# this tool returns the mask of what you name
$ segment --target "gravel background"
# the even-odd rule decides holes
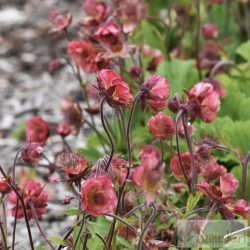
[[[63,52],[62,47],[66,46],[66,41],[63,35],[47,35],[51,25],[47,18],[49,9],[55,6],[61,11],[70,12],[74,15],[75,21],[83,15],[80,7],[83,1],[71,0],[45,0],[41,1],[37,0],[0,0],[0,164],[7,171],[11,168],[17,150],[23,144],[12,137],[12,132],[16,130],[19,125],[27,120],[34,114],[39,114],[47,121],[51,123],[56,123],[61,121],[60,105],[63,97],[69,95],[74,97],[78,96],[78,83],[74,78],[69,67],[67,67],[52,76],[48,71],[49,64],[50,60],[56,58],[59,50],[61,55]],[[66,208],[60,204],[65,195],[70,194],[62,184],[47,184],[46,189],[49,193],[49,201],[48,212],[43,218],[41,224],[48,236],[62,236],[73,223],[73,218],[69,217],[65,218],[62,211]],[[17,244],[16,249],[30,249],[28,242],[27,232],[22,219],[17,226]],[[50,156],[53,151],[60,150],[60,138],[55,135],[50,138],[44,151]],[[36,227],[31,219],[32,232],[36,247],[40,244],[42,240]],[[85,135],[81,134],[78,138],[71,136],[68,143],[80,146],[84,145]],[[8,223],[9,233],[11,232],[13,219],[8,215]],[[9,245],[11,241],[11,237],[9,237]]]

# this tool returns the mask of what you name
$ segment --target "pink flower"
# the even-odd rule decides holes
[[[227,93],[225,89],[221,86],[221,82],[220,82],[217,80],[212,79],[208,78],[206,80],[205,78],[202,82],[211,84],[213,86],[213,90],[218,93],[218,94],[220,97],[221,98],[227,96]]]
[[[162,111],[155,116],[150,119],[148,123],[149,130],[152,135],[156,138],[163,140],[170,138],[174,135],[175,129],[173,128],[175,128],[173,119],[169,116],[165,115]]]
[[[121,41],[121,32],[119,27],[113,22],[108,22],[101,24],[97,29],[94,34],[95,38],[100,42],[106,47],[112,51],[115,52],[121,51],[123,49],[123,45]]]
[[[140,150],[139,157],[141,161],[141,164],[148,169],[154,169],[158,164],[160,160],[160,154],[159,150],[156,147],[149,145],[144,147]]]
[[[56,129],[57,132],[60,136],[65,137],[69,135],[71,131],[71,130],[68,124],[66,123],[62,123],[58,124],[58,125]]]
[[[66,16],[61,13],[57,10],[55,9],[51,9],[49,13],[49,19],[54,26],[50,31],[50,33],[61,32],[59,31],[65,30],[69,27],[72,21],[72,16],[73,15],[69,14]]]
[[[221,165],[218,164],[215,159],[211,158],[213,159],[209,159],[208,163],[204,166],[203,167],[201,171],[201,174],[207,182],[209,182],[217,179],[221,176],[225,174],[227,171],[227,169]]]
[[[79,66],[84,72],[88,73],[92,73],[96,71],[96,66],[93,59],[95,55],[95,51],[94,47],[87,41],[83,40],[80,41],[74,40],[68,43],[68,47],[67,49],[69,57],[75,62],[77,66]]]
[[[151,61],[150,61],[148,66],[147,69],[147,70],[151,71],[155,71],[156,70],[158,65],[165,60],[165,58],[161,51],[160,50],[156,50],[153,55]]]
[[[32,215],[32,211],[30,207],[30,203],[32,203],[33,204],[38,218],[41,219],[42,215],[45,214],[48,201],[48,196],[46,192],[43,189],[40,184],[32,180],[26,180],[24,184],[19,188],[20,193],[22,196],[24,200],[25,205],[28,219],[30,220],[33,216]],[[11,209],[11,213],[13,217],[15,216],[15,212],[17,207],[17,218],[19,219],[24,217],[24,215],[22,207],[20,202],[18,202],[18,208],[17,205],[17,199],[18,201],[16,194],[12,191],[9,197],[9,203],[14,206]]]
[[[179,160],[178,155],[176,155],[171,159],[170,163],[170,167],[173,174],[177,179],[185,177],[183,175],[183,174]],[[183,167],[186,174],[188,178],[191,178],[191,160],[190,155],[187,151],[186,153],[183,153],[180,155]],[[197,159],[195,157],[195,167],[197,172],[200,172],[200,167],[199,167]]]
[[[65,97],[62,103],[62,111],[64,118],[64,123],[68,125],[72,134],[77,135],[84,121],[82,111],[79,105],[71,100],[71,98],[67,97]]]
[[[26,123],[25,131],[26,135],[26,140],[29,142],[35,142],[40,143],[43,145],[45,144],[48,137],[49,137],[50,129],[48,124],[39,116],[32,116]]]
[[[124,182],[127,174],[128,169],[127,171],[128,163],[123,159],[119,158],[115,156],[112,158],[111,165],[111,171],[116,183],[118,183],[118,185],[123,185]]]
[[[128,107],[130,106],[130,102],[133,98],[130,92],[128,84],[121,79],[120,76],[111,70],[105,69],[103,69],[97,74],[98,88],[100,95],[108,99],[107,100],[107,101],[111,107],[117,107],[119,106],[124,107]]]
[[[202,34],[205,39],[216,39],[218,35],[218,30],[216,25],[211,23],[207,23],[209,24],[205,24],[202,28]]]
[[[7,180],[2,177],[0,177],[0,195],[1,193],[3,197],[4,195],[9,193],[11,190],[11,189],[7,181]]]
[[[70,152],[66,152],[59,155],[59,161],[63,171],[70,177],[68,178],[79,179],[85,174],[88,169],[88,163],[84,158],[79,155],[75,153]]]
[[[133,171],[131,175],[131,179],[133,184],[136,186],[140,187],[142,184],[142,178],[144,171],[144,167],[142,166],[138,166],[140,167],[136,167]]]
[[[49,72],[52,74],[56,72],[56,71],[60,69],[64,66],[65,66],[65,63],[60,59],[55,59],[51,61],[49,65]]]
[[[183,123],[181,120],[179,123],[178,121],[178,127],[177,125],[178,132],[178,136],[183,139],[185,139],[185,133]],[[192,136],[195,130],[193,126],[191,126],[193,125],[189,123],[188,126],[189,135]]]
[[[152,76],[148,78],[141,88],[142,95],[141,100],[141,109],[144,110],[147,103],[150,107],[151,107],[153,111],[158,111],[164,109],[166,106],[166,100],[169,95],[170,89],[169,84],[163,77],[155,75],[152,75]]]
[[[89,214],[95,216],[100,216],[113,211],[117,205],[118,200],[117,197],[116,192],[113,186],[113,184],[109,176],[105,175],[104,176],[100,176],[92,177],[85,181],[81,189],[81,196],[82,208]]]
[[[100,96],[96,87],[90,84],[88,85],[87,85],[85,90],[89,103],[90,106],[86,108],[85,107],[85,111],[92,115],[98,114],[100,109],[100,100],[101,100]]]
[[[212,85],[208,83],[205,83],[201,82],[197,84],[188,92],[188,100],[189,110],[191,118],[191,120],[194,120],[197,116],[201,118],[204,122],[209,123],[213,122],[215,119],[220,107],[220,103],[219,94],[215,91],[214,90]]]
[[[105,21],[111,12],[110,8],[104,3],[106,2],[101,2],[93,0],[86,0],[85,2],[84,0],[83,7],[82,5],[84,11],[87,15],[87,17],[80,23],[83,24],[85,26],[95,26],[104,21]]]
[[[204,181],[200,181],[196,186],[197,190],[201,192],[207,196],[210,202],[217,205],[216,206],[217,210],[219,211],[223,219],[234,219],[233,212],[232,214],[231,210],[227,207],[231,205],[232,199],[233,197],[227,195],[222,192],[220,188],[214,185],[210,185],[206,182]]]
[[[220,186],[223,193],[235,193],[239,186],[239,182],[238,181],[233,174],[229,173],[227,173],[222,176],[220,176]]]
[[[128,33],[134,30],[139,23],[142,18],[143,18],[144,14],[143,5],[142,0],[118,0],[120,1],[116,1],[117,9],[117,13],[116,17],[120,20],[122,24],[123,30],[126,33]]]
[[[21,159],[26,163],[34,165],[37,164],[40,159],[41,155],[43,151],[43,148],[40,143],[38,143],[34,142],[26,145],[21,153]]]
[[[236,214],[238,214],[247,219],[248,219],[250,214],[249,215],[250,207],[244,199],[239,199],[241,200],[238,200],[234,206],[233,211]]]
[[[211,70],[220,59],[220,55],[221,49],[218,44],[213,41],[210,41],[204,44],[204,45],[201,49],[199,55],[199,63],[197,66],[202,69]]]

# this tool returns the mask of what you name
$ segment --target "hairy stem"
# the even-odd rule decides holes
[[[12,241],[12,250],[16,249],[15,248],[15,236],[16,232],[17,218],[18,208],[19,204],[19,200],[17,200],[15,212],[15,215],[13,229],[13,233],[12,238],[13,236]]]
[[[107,135],[110,142],[111,150],[110,154],[109,159],[106,165],[105,171],[108,171],[110,165],[113,157],[114,151],[114,144],[112,136],[106,125],[104,117],[104,104],[106,100],[104,97],[101,102],[100,108],[101,120],[104,130]]]
[[[130,175],[130,171],[132,166],[132,159],[131,144],[130,140],[131,128],[133,117],[135,109],[137,103],[140,99],[140,91],[136,96],[133,103],[129,117],[127,129],[127,145],[129,164],[125,180],[122,186],[119,191],[118,202],[115,213],[116,216],[118,213],[120,204],[123,192],[125,188],[127,182],[126,182]],[[111,226],[108,236],[108,244],[109,248],[111,247],[114,231],[115,229],[116,219],[114,219]]]
[[[153,222],[157,214],[157,209],[155,204],[153,202],[152,205],[152,213],[145,224],[140,236],[137,248],[137,250],[142,250],[143,245],[144,237],[147,231],[150,224],[151,223]]]
[[[108,213],[109,214],[105,214],[105,215],[113,218],[121,222],[136,233],[137,234],[138,234],[137,229],[132,225],[127,222],[120,217],[114,214]]]
[[[177,153],[181,169],[182,172],[185,179],[186,183],[188,186],[189,192],[191,192],[190,181],[189,181],[184,168],[181,158],[180,150],[179,146],[178,129],[178,124],[181,117],[183,113],[183,110],[180,110],[176,117],[175,130],[176,141],[176,145]]]
[[[189,133],[187,121],[187,115],[185,112],[182,116],[182,120],[184,128],[185,135],[188,147],[191,160],[191,168],[192,180],[191,185],[192,191],[193,193],[195,189],[195,185],[197,184],[197,170],[196,172],[194,157],[192,145],[192,140]]]
[[[241,162],[242,166],[242,198],[246,200],[247,200],[247,166],[248,162],[250,159],[250,151],[246,156]]]
[[[17,161],[19,153],[20,153],[25,149],[21,148],[20,148],[17,153],[14,160],[12,168],[12,181],[14,185],[15,183],[16,177],[15,172]]]
[[[4,248],[4,250],[8,250],[7,241],[6,236],[4,230],[2,221],[0,219],[0,229],[2,236],[2,241]]]
[[[200,0],[196,0],[196,18],[197,18],[196,23],[196,25],[197,23],[196,28],[196,58],[197,65],[199,76],[200,81],[202,78],[202,74],[200,66],[199,58],[200,46]]]
[[[33,203],[31,202],[30,201],[29,205],[31,209],[32,213],[32,216],[35,221],[38,228],[40,232],[40,233],[49,246],[52,250],[55,250],[54,246],[51,243],[46,236],[42,229],[40,225],[39,220],[37,216],[35,208]]]

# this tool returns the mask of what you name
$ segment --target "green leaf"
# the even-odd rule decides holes
[[[49,240],[58,245],[68,246],[67,245],[67,243],[65,241],[58,237],[50,237]]]
[[[128,249],[131,250],[135,249],[134,245],[128,241],[127,241],[121,237],[117,236],[116,239],[118,243],[124,246]]]
[[[183,88],[188,89],[198,82],[198,73],[197,69],[193,66],[193,61],[191,60],[185,60],[173,59],[171,62],[167,61],[163,62],[158,66],[157,70],[157,74],[161,75],[162,76],[169,81],[171,93],[173,94],[177,92],[181,92]]]
[[[89,161],[95,161],[100,158],[102,157],[102,155],[96,148],[89,146],[86,148],[82,148],[78,149],[79,154],[83,156]]]
[[[241,44],[236,50],[236,53],[241,56],[241,57],[247,61],[250,61],[250,40],[246,42]]]
[[[104,248],[101,241],[96,237],[94,238],[88,239],[87,245],[88,249],[93,250],[95,250],[104,249]]]
[[[25,137],[25,123],[23,122],[21,123],[20,123],[12,133],[11,136],[16,139],[19,140],[23,140]]]
[[[195,208],[199,201],[202,196],[202,193],[198,192],[197,192],[193,195],[192,193],[189,197],[187,202],[185,215],[187,215],[189,213]]]
[[[83,214],[82,213],[82,211],[76,208],[71,208],[69,209],[64,211],[64,214],[70,216],[74,216]]]
[[[90,221],[87,222],[87,226],[91,234],[94,232],[100,234],[102,236],[106,236],[108,233],[110,225],[110,222],[104,218],[97,218],[96,222]]]
[[[78,227],[80,226],[75,225],[74,228],[72,236],[73,236],[73,246],[76,241],[77,237],[79,233],[80,228]],[[78,242],[75,248],[73,249],[76,250],[81,250],[80,247],[80,240],[78,240]]]

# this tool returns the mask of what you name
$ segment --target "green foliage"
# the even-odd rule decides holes
[[[82,213],[82,211],[76,208],[72,208],[68,209],[65,211],[64,212],[65,215],[72,216],[81,215]]]
[[[248,42],[243,43],[236,49],[236,53],[241,56],[244,60],[249,61],[250,61],[250,40],[246,41]]]
[[[67,243],[65,241],[58,237],[50,237],[49,240],[58,245],[67,246]]]
[[[180,93],[182,89],[187,89],[191,87],[196,83],[198,82],[198,73],[197,69],[192,65],[194,65],[194,61],[190,60],[184,60],[174,59],[170,61],[166,61],[162,63],[158,66],[157,73],[158,74],[164,77],[169,81],[170,85],[170,89],[172,94],[178,92]]]
[[[185,215],[186,215],[192,211],[196,206],[198,203],[200,199],[203,195],[202,193],[198,192],[197,191],[194,195],[192,194],[189,196],[187,202]]]
[[[25,137],[25,123],[23,122],[21,123],[20,123],[12,133],[11,136],[16,139],[19,140],[23,140]]]

